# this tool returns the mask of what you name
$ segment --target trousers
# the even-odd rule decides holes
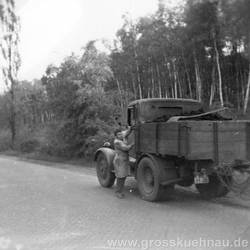
[[[122,193],[123,191],[126,177],[121,177],[123,178],[117,178],[116,185],[117,186],[116,189],[116,193]]]

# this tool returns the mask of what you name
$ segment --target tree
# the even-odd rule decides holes
[[[233,0],[227,1],[221,0],[221,8],[223,20],[223,34],[228,45],[227,49],[232,55],[235,69],[234,73],[234,77],[237,84],[237,96],[238,108],[241,105],[239,96],[241,95],[242,99],[243,107],[243,113],[246,113],[248,105],[250,84],[250,18],[249,13],[250,9],[250,5],[249,1],[245,0],[238,0],[240,1]],[[246,76],[246,71],[248,73]]]
[[[40,80],[33,80],[33,82],[26,81],[22,81],[17,84],[15,93],[16,97],[16,110],[17,122],[17,126],[21,131],[25,127],[32,129],[32,130],[44,125],[49,120],[48,113],[48,106],[46,93],[45,88],[42,84]]]
[[[4,0],[0,5],[0,25],[3,32],[3,36],[0,42],[1,54],[6,65],[2,66],[2,71],[5,83],[9,92],[9,96],[10,114],[9,120],[12,137],[11,139],[12,143],[12,147],[14,147],[16,134],[16,117],[15,96],[15,92],[17,81],[17,73],[20,66],[20,59],[18,51],[19,33],[19,20],[15,12],[15,2],[12,0]]]
[[[188,39],[193,52],[195,72],[196,79],[197,93],[198,99],[200,100],[204,98],[209,89],[211,89],[210,98],[210,106],[213,100],[216,88],[218,90],[219,98],[221,106],[225,105],[224,104],[223,93],[223,89],[220,58],[222,53],[221,51],[222,47],[221,42],[219,37],[220,31],[219,27],[220,27],[218,16],[218,3],[215,1],[204,0],[206,1],[188,1],[186,8],[186,16],[185,21],[187,25],[186,27]],[[217,69],[217,76],[218,81],[215,81],[215,69]],[[201,68],[206,68],[206,71],[203,73]],[[210,70],[210,76],[207,75]]]
[[[114,123],[114,114],[117,113],[117,107],[114,103],[116,98],[109,93],[110,88],[109,84],[114,76],[110,66],[110,58],[104,53],[97,50],[95,46],[95,41],[90,41],[83,49],[83,53],[80,57],[73,54],[65,59],[58,68],[52,65],[47,68],[46,73],[42,78],[42,82],[45,87],[48,100],[47,105],[50,114],[51,120],[56,126],[55,134],[60,142],[61,150],[69,155],[78,155],[83,153],[84,149],[88,148],[91,143],[91,138],[94,139],[99,136],[108,136],[111,132],[111,119]]]

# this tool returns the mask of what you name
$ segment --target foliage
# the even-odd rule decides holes
[[[167,8],[163,1],[159,1],[159,8],[153,15],[141,17],[137,20],[132,20],[125,14],[122,26],[117,32],[113,46],[107,54],[96,49],[96,41],[89,41],[80,55],[71,54],[59,66],[49,65],[42,79],[31,82],[23,81],[15,85],[15,107],[17,128],[18,147],[23,151],[29,151],[33,149],[51,155],[91,157],[95,149],[111,138],[115,127],[126,123],[126,106],[133,99],[152,97],[173,98],[191,98],[201,100],[212,108],[225,105],[233,108],[235,113],[241,114],[247,111],[250,88],[250,32],[250,5],[248,0],[188,0],[178,8]],[[11,89],[0,97],[0,126],[4,131],[11,125]]]
[[[100,146],[95,138],[104,137],[108,138],[112,130],[114,118],[113,115],[116,111],[117,107],[114,103],[114,97],[110,91],[104,91],[113,75],[110,65],[110,60],[108,56],[95,48],[94,41],[92,41],[87,44],[81,57],[76,57],[74,54],[67,58],[59,67],[49,66],[44,77],[42,78],[42,82],[47,94],[47,104],[50,120],[57,123],[58,127],[55,131],[63,146],[60,151],[69,156],[74,156],[85,155],[86,149],[90,150],[90,145],[94,142]],[[94,145],[92,152],[96,147]]]
[[[9,98],[7,98],[9,105],[9,124],[11,131],[11,141],[12,149],[15,145],[16,131],[16,126],[15,93],[15,89],[17,82],[17,75],[20,65],[20,56],[18,51],[19,35],[20,26],[18,17],[15,10],[15,0],[5,0],[0,2],[0,28],[1,34],[0,41],[0,68],[3,78],[4,81],[9,91]]]

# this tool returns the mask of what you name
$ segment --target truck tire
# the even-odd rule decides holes
[[[115,181],[115,174],[111,171],[111,167],[110,167],[107,159],[104,153],[103,152],[99,152],[97,156],[96,163],[96,171],[98,179],[99,182],[101,186],[109,188],[110,187],[112,187]]]
[[[225,196],[229,191],[227,187],[225,187],[216,174],[213,174],[209,176],[209,183],[207,184],[196,184],[196,187],[203,199],[211,199],[213,198]]]
[[[153,160],[148,157],[144,157],[139,163],[138,165],[137,172],[137,176],[138,188],[141,195],[142,199],[149,201],[157,201],[161,200],[166,199],[168,194],[174,189],[174,186],[162,186],[160,183],[160,168]]]

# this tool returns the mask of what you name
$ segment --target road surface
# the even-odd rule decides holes
[[[159,203],[152,203],[141,200],[136,189],[136,182],[132,179],[126,182],[126,199],[120,200],[114,196],[114,189],[105,189],[100,187],[92,169],[53,163],[47,164],[40,162],[28,162],[12,157],[0,156],[0,167],[0,249],[35,250],[73,250],[96,249],[196,249],[200,250],[207,249],[250,249],[250,207],[250,201],[242,201],[230,196],[225,198],[214,200],[209,202],[201,200],[197,193],[191,190],[177,189],[174,195],[170,200]]]

